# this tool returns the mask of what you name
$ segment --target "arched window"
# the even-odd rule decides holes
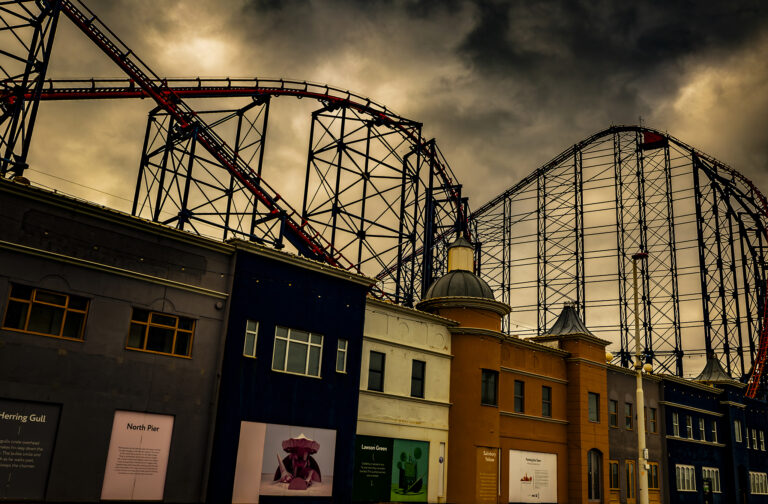
[[[588,482],[587,480],[588,498],[591,501],[601,501],[601,481],[602,459],[602,455],[600,451],[596,449],[593,449],[588,452],[587,456]]]

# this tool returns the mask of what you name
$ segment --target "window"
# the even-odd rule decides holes
[[[694,466],[686,465],[679,465],[675,465],[676,473],[677,491],[687,491],[694,492],[696,491],[695,472]]]
[[[22,332],[76,340],[82,340],[89,302],[87,298],[13,284],[12,283],[7,307],[3,323],[3,328]]]
[[[321,360],[323,340],[323,336],[309,332],[277,326],[275,330],[272,370],[308,376],[320,377],[321,371]]]
[[[619,465],[618,461],[613,461],[609,461],[609,485],[610,489],[614,490],[618,490],[620,488],[619,483]]]
[[[601,480],[600,476],[601,470],[601,454],[597,449],[592,449],[587,453],[588,485],[588,500],[601,501]]]
[[[551,387],[547,386],[542,386],[542,417],[552,417],[552,391]]]
[[[717,424],[715,420],[712,420],[712,442],[717,444],[718,440]]]
[[[411,392],[411,397],[424,398],[425,372],[426,362],[418,360],[413,360],[412,363]]]
[[[632,404],[630,403],[625,403],[625,428],[629,430],[633,430],[633,419]]]
[[[675,437],[679,437],[680,435],[679,420],[679,416],[677,412],[673,412],[672,415],[673,430],[673,434]]]
[[[657,415],[657,408],[649,408],[649,433],[658,433],[658,428],[657,424],[658,420]]]
[[[177,356],[187,357],[191,356],[192,340],[195,323],[194,319],[141,309],[133,308],[129,333],[126,348],[149,352]]]
[[[755,429],[751,429],[752,437],[752,448],[756,450],[758,449],[757,440],[757,430]]]
[[[688,439],[693,439],[693,431],[692,418],[690,415],[686,415],[686,435]]]
[[[348,340],[339,338],[337,341],[336,368],[337,373],[346,373],[346,367],[348,344]]]
[[[749,471],[750,481],[750,494],[768,494],[768,475],[765,473],[753,472]]]
[[[659,464],[656,462],[649,462],[648,481],[648,488],[658,490],[659,488]]]
[[[385,365],[385,354],[380,352],[371,351],[369,361],[368,386],[368,390],[383,392]]]
[[[609,426],[618,428],[618,402],[615,400],[609,400],[608,402],[609,422]]]
[[[627,485],[627,499],[635,499],[636,495],[636,483],[635,460],[625,460],[625,473]]]
[[[703,418],[699,418],[699,432],[700,438],[702,441],[706,441],[705,421]]]
[[[258,322],[250,319],[246,321],[246,329],[245,334],[243,351],[243,355],[247,357],[254,358],[256,357],[256,346],[258,331]]]
[[[760,431],[759,435],[760,437],[760,450],[762,451],[766,451],[765,444],[765,440],[764,431]]]
[[[523,381],[514,380],[514,411],[518,413],[524,413],[525,399],[525,385]]]
[[[482,370],[481,387],[481,405],[497,406],[498,402],[497,400],[498,384],[498,372],[489,370]]]
[[[588,392],[588,418],[590,422],[600,422],[599,407],[599,394],[590,392]]]
[[[735,420],[734,423],[734,433],[735,441],[738,442],[742,442],[742,426],[740,420]]]
[[[719,468],[702,467],[702,478],[704,479],[709,478],[711,481],[711,491],[715,493],[721,493]]]

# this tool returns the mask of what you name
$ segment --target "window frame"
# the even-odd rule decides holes
[[[411,382],[411,391],[410,396],[416,398],[425,398],[426,367],[426,361],[416,359],[412,359]],[[415,380],[418,384],[418,381],[415,375],[416,373],[417,363],[419,363],[421,368],[420,387],[420,395],[414,394],[414,386]]]
[[[618,400],[608,399],[609,426],[613,428],[619,428],[618,419]]]
[[[337,338],[337,347],[335,368],[337,373],[346,374],[347,372],[347,358],[349,346],[348,344],[348,340],[344,338]],[[339,358],[340,354],[342,357],[342,366],[339,370]],[[344,345],[342,349],[342,341]]]
[[[755,451],[756,450],[758,449],[757,440],[757,429],[753,428],[751,429],[752,437],[752,447]]]
[[[634,420],[633,403],[625,402],[624,415],[625,421],[624,426],[625,430],[630,430],[630,431],[634,430]]]
[[[718,435],[717,422],[713,418],[712,423],[712,431],[711,429],[712,435],[712,442],[714,443],[718,443]]]
[[[696,477],[695,466],[684,464],[675,464],[676,476],[676,488],[678,492],[696,492]]]
[[[700,440],[706,442],[706,434],[705,419],[701,416],[698,420],[699,433],[700,435]]]
[[[760,448],[761,451],[766,451],[765,439],[765,435],[763,430],[761,430],[760,432],[759,430]]]
[[[762,472],[753,471],[749,471],[750,483],[750,494],[755,495],[768,495],[768,473]]]
[[[259,326],[259,322],[252,319],[246,319],[246,324],[243,347],[243,356],[252,359],[256,359]],[[246,352],[249,336],[253,336],[253,342],[252,351],[250,354]],[[251,322],[255,323],[255,329],[248,329]]]
[[[587,453],[587,478],[588,502],[602,502],[602,462],[603,458],[602,454],[599,450],[592,448]]]
[[[702,477],[702,481],[706,478],[710,478],[712,481],[712,485],[711,489],[712,493],[722,493],[720,482],[720,477],[719,468],[709,467],[701,467]]]
[[[625,478],[627,482],[627,488],[626,495],[627,499],[636,499],[637,495],[637,481],[636,460],[625,460]]]
[[[73,341],[84,342],[85,329],[87,322],[91,299],[84,296],[80,296],[57,291],[20,284],[11,282],[9,285],[7,302],[0,327],[5,330],[21,333],[55,338]],[[55,308],[63,310],[58,334],[29,330],[30,319],[35,305]],[[5,325],[12,303],[21,303],[26,305],[26,313],[24,318],[23,329]],[[69,312],[83,315],[83,319],[80,328],[78,337],[63,336],[63,332],[67,321],[67,316]],[[36,300],[38,293],[46,293],[55,296],[62,296],[66,297],[64,306],[55,303]],[[24,289],[31,289],[29,300],[13,296],[14,287]],[[85,302],[85,309],[70,308],[72,298]]]
[[[686,424],[686,438],[689,439],[694,439],[693,434],[693,426],[692,417],[691,415],[687,415],[685,416]]]
[[[324,342],[324,335],[300,329],[291,328],[283,326],[275,326],[275,336],[273,342],[273,348],[271,364],[272,371],[306,377],[322,379],[322,361]],[[288,361],[292,345],[307,345],[305,361],[304,373],[288,370]],[[275,358],[278,339],[286,342],[282,369],[275,367]],[[319,347],[317,367],[317,375],[309,374],[309,369],[311,350],[314,347]],[[292,332],[300,332],[308,334],[307,341],[303,341],[291,338]],[[319,344],[312,342],[312,336],[317,336],[321,339]],[[286,336],[280,336],[277,331],[283,329],[287,331]]]
[[[648,490],[660,490],[659,471],[659,462],[648,462],[649,466],[649,469],[647,473],[648,477]]]
[[[481,405],[486,406],[498,407],[498,399],[499,375],[498,371],[486,369],[481,369],[481,396],[480,401]],[[488,385],[491,377],[493,378],[493,388],[492,386],[493,397],[491,398],[485,393],[492,392]],[[486,401],[486,399],[493,399],[491,401]]]
[[[675,437],[680,437],[680,432],[679,413],[677,412],[672,412],[672,416],[671,414],[672,419],[673,435]]]
[[[513,411],[516,413],[525,413],[525,382],[521,380],[514,380],[514,388],[513,390],[514,394]]]
[[[552,418],[552,387],[548,386],[542,386],[542,417],[548,418]],[[545,397],[545,391],[547,391],[546,397]]]
[[[382,392],[384,391],[384,384],[386,369],[386,353],[373,350],[369,351],[368,373],[367,390],[371,391]],[[372,374],[380,375],[380,388],[372,387],[371,378]],[[374,369],[372,365],[374,354],[381,357],[381,365],[380,369]]]
[[[588,421],[594,423],[600,423],[600,394],[598,393],[588,391]],[[593,413],[593,400],[594,402],[594,416]]]
[[[657,408],[649,408],[649,432],[654,434],[658,434],[658,415]]]
[[[735,442],[740,443],[741,443],[743,439],[742,432],[742,425],[740,420],[736,419],[735,421],[734,419],[734,436]]]
[[[192,318],[143,308],[133,307],[130,320],[128,333],[125,344],[125,349],[128,350],[187,359],[191,359],[197,324],[197,320]],[[149,338],[149,330],[153,327],[165,330],[174,329],[173,338],[171,344],[171,353],[154,350],[146,349]],[[144,326],[143,335],[143,347],[128,346],[134,324],[140,326]],[[186,355],[182,354],[174,353],[179,332],[189,334],[188,352]],[[175,326],[170,326],[152,321],[155,314],[161,317],[175,318]],[[137,310],[148,313],[146,321],[134,318]],[[191,322],[191,329],[181,329],[179,326],[182,320]]]
[[[609,490],[620,490],[619,461],[617,460],[609,460],[608,466],[609,466],[608,476],[609,482]],[[613,471],[615,467],[615,472]],[[613,485],[615,481],[615,486]]]

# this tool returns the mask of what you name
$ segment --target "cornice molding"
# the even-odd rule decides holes
[[[566,425],[570,423],[566,420],[564,420],[546,417],[542,417],[520,413],[504,411],[500,411],[499,414],[503,416],[511,417],[529,420]]]
[[[134,279],[200,294],[219,299],[228,299],[227,293],[150,275],[108,265],[31,247],[0,240],[0,249],[11,250],[22,254],[34,256],[62,263],[74,265],[84,268],[108,273],[123,277]]]
[[[501,366],[501,371],[518,374],[524,376],[541,379],[543,380],[561,384],[568,384],[568,380],[559,378],[552,377],[523,370],[519,369]]]
[[[403,306],[387,301],[381,300],[368,296],[366,303],[370,306],[394,311],[406,315],[416,318],[436,323],[447,326],[455,326],[459,324],[457,321],[417,309]]]
[[[663,405],[677,408],[686,410],[717,417],[722,417],[725,416],[721,413],[703,409],[678,403],[663,400],[658,402]]]
[[[463,296],[452,296],[450,297],[443,297],[433,298],[421,301],[416,305],[419,310],[429,310],[447,308],[461,308],[478,309],[490,311],[502,316],[509,314],[511,311],[511,307],[504,303],[494,300],[484,298]]]

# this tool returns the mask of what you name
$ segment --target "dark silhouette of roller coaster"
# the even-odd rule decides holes
[[[747,383],[746,395],[764,394],[763,373],[768,348],[764,249],[768,204],[756,187],[736,170],[663,132],[638,126],[613,126],[578,143],[473,212],[436,141],[422,138],[421,124],[398,115],[371,100],[327,85],[277,79],[170,79],[158,77],[80,0],[0,0],[0,175],[23,181],[38,107],[49,100],[150,98],[155,104],[148,117],[131,213],[184,230],[221,239],[239,238],[279,248],[379,279],[374,294],[411,307],[445,268],[445,244],[461,232],[475,244],[477,271],[514,311],[504,319],[503,332],[527,337],[545,332],[563,303],[571,300],[594,333],[617,343],[616,363],[630,367],[633,353],[632,253],[649,252],[640,270],[641,314],[645,359],[656,371],[681,376],[699,371],[702,356],[715,355],[729,374]],[[318,108],[312,112],[302,201],[288,202],[263,176],[264,157],[271,100],[286,96],[316,100]],[[106,54],[126,76],[120,79],[53,80],[46,74],[57,24],[62,13]],[[194,110],[185,99],[242,97],[244,105],[228,110]]]

